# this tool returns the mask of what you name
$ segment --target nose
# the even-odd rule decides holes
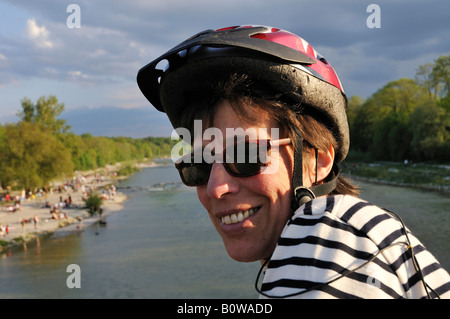
[[[222,163],[213,163],[211,170],[209,179],[207,185],[207,193],[209,197],[216,199],[220,199],[229,194],[237,193],[239,189],[238,181],[237,183],[236,178],[238,177],[234,177],[229,174]]]

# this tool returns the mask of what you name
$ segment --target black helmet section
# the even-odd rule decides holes
[[[312,64],[317,63],[306,55],[296,50],[280,44],[251,37],[252,35],[267,31],[268,27],[261,26],[249,28],[224,30],[223,31],[207,30],[199,33],[184,41],[141,69],[138,74],[137,82],[142,92],[152,105],[163,112],[163,107],[157,93],[161,79],[165,71],[170,71],[175,69],[181,65],[186,63],[187,59],[191,60],[185,50],[199,45],[214,48],[240,48],[253,52],[252,57],[255,52],[266,55],[266,58],[273,60],[274,59],[291,63],[308,64]],[[163,60],[167,60],[169,67],[167,70],[160,70],[156,69],[157,65]]]

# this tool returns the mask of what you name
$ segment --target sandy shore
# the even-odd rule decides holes
[[[14,245],[33,240],[38,236],[56,232],[57,231],[80,231],[82,228],[99,221],[99,215],[91,216],[88,211],[83,200],[83,190],[87,190],[91,189],[100,194],[104,193],[106,198],[103,201],[103,215],[104,217],[123,208],[123,203],[126,199],[125,195],[119,192],[109,192],[110,188],[108,185],[114,184],[117,180],[114,174],[84,173],[77,176],[76,188],[69,187],[58,189],[58,186],[64,185],[64,182],[54,183],[55,187],[50,193],[42,193],[42,196],[34,196],[25,200],[23,198],[20,203],[21,208],[14,212],[8,212],[7,206],[1,206],[0,215],[0,241],[2,241],[0,248],[0,252]],[[57,219],[52,218],[49,207],[45,207],[46,203],[53,207],[56,203],[58,207],[61,199],[66,200],[70,195],[72,202],[69,207],[58,208]],[[14,196],[19,195],[16,192],[11,195]],[[38,223],[33,221],[37,217]]]

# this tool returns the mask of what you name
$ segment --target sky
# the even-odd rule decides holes
[[[61,118],[66,119],[76,134],[90,133],[95,136],[127,136],[136,138],[150,136],[170,136],[173,129],[164,114],[155,110],[139,91],[136,82],[136,76],[139,69],[182,41],[203,30],[238,25],[266,25],[291,31],[305,39],[332,64],[338,74],[348,96],[368,97],[389,82],[405,77],[414,78],[418,66],[432,62],[440,56],[450,54],[450,0],[279,0],[275,1],[233,0],[222,1],[210,0],[139,0],[133,1],[103,0],[0,0],[0,124],[18,121],[16,114],[21,108],[21,100],[25,97],[35,101],[42,96],[54,95],[66,106]],[[74,20],[71,4],[78,4],[80,20]],[[368,21],[379,22],[379,27],[369,28]],[[370,7],[371,3],[379,6],[379,16]],[[72,26],[79,21],[79,28]]]

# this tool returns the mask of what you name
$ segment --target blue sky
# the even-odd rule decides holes
[[[348,95],[369,96],[388,82],[404,77],[413,78],[419,65],[432,62],[441,55],[450,54],[450,2],[446,0],[369,0],[280,0],[276,1],[232,0],[225,1],[205,0],[139,0],[135,1],[97,0],[0,0],[0,123],[16,121],[21,101],[25,96],[35,101],[41,96],[56,95],[59,101],[64,103],[66,110],[62,115],[72,126],[74,132],[78,134],[89,132],[94,135],[142,137],[147,136],[170,136],[172,129],[164,115],[153,108],[140,93],[135,80],[138,69],[190,36],[205,29],[245,24],[268,25],[288,30],[303,37],[334,66]],[[67,28],[67,6],[72,3],[79,5],[81,12],[81,28]],[[372,3],[381,6],[381,28],[368,28],[366,22],[370,13],[366,12],[367,6]]]

